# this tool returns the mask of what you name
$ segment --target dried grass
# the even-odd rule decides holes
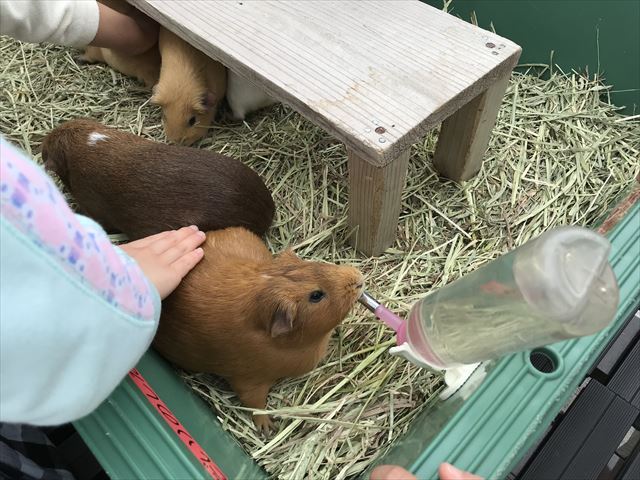
[[[428,135],[412,152],[396,244],[379,258],[365,258],[347,245],[347,161],[343,146],[288,108],[279,106],[253,116],[247,123],[219,123],[198,147],[234,155],[258,171],[272,189],[278,210],[268,241],[274,251],[293,245],[300,256],[356,265],[366,273],[372,294],[402,315],[424,294],[459,277],[543,231],[561,224],[591,225],[609,209],[640,172],[640,125],[637,119],[618,116],[613,107],[601,99],[608,89],[598,81],[555,69],[548,81],[534,74],[514,74],[481,172],[474,179],[461,185],[439,179],[430,162],[436,134]],[[224,428],[236,436],[250,454],[276,478],[341,479],[359,474],[405,432],[412,419],[434,400],[442,382],[439,377],[386,354],[393,334],[358,305],[336,333],[325,363],[307,376],[282,382],[272,390],[268,411],[280,420],[278,433],[267,441],[255,435],[249,415],[225,386],[206,375],[185,375],[186,382],[213,407]],[[163,140],[159,111],[147,102],[149,95],[141,86],[103,66],[78,67],[73,59],[74,51],[65,48],[22,44],[3,38],[0,43],[0,132],[34,155],[44,134],[63,120],[86,116],[155,139]]]

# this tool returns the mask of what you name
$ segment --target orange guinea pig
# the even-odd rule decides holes
[[[216,374],[226,379],[245,406],[264,410],[269,389],[280,379],[302,375],[312,370],[325,355],[332,330],[342,322],[362,292],[363,276],[355,267],[300,260],[290,249],[274,257],[259,237],[242,228],[234,227],[207,233],[204,258],[164,302],[159,328],[154,341],[155,348],[177,365],[188,370]],[[269,432],[272,423],[267,415],[254,415],[254,421],[260,430]]]
[[[226,94],[227,75],[225,67],[220,63],[210,58],[167,29],[160,27],[158,43],[161,59],[160,77],[153,90],[151,102],[162,107],[165,132],[168,139],[173,142],[189,145],[205,136],[215,117],[219,104]]]
[[[128,55],[109,48],[103,48],[91,46],[87,47],[84,53],[75,59],[79,63],[105,63],[115,70],[120,72],[125,75],[133,77],[144,83],[147,88],[152,88],[158,80],[160,71],[160,55],[156,44],[150,50],[138,55]]]

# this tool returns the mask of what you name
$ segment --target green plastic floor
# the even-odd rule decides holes
[[[474,382],[470,382],[453,397],[419,416],[409,433],[383,460],[409,467],[420,478],[437,478],[436,469],[445,460],[489,478],[502,478],[540,437],[583,379],[591,365],[627,316],[640,300],[640,203],[636,203],[623,220],[608,235],[613,247],[611,261],[620,287],[620,303],[616,318],[610,327],[595,335],[552,345],[546,348],[557,364],[557,370],[548,374],[540,373],[529,362],[529,352],[518,353],[486,366],[488,373],[482,384],[471,393]],[[210,478],[200,464],[131,381],[127,379],[93,414],[74,424],[112,479],[146,478]],[[164,360],[150,350],[137,367],[156,392],[196,440],[229,478],[265,478],[263,471],[248,457],[233,437],[223,431],[212,411],[186,387]]]
[[[529,360],[529,352],[521,352],[504,358],[491,367],[484,381],[466,401],[462,399],[467,393],[463,391],[442,404],[442,408],[427,413],[417,420],[407,437],[384,459],[385,463],[397,463],[411,466],[410,470],[420,478],[437,478],[437,467],[443,460],[487,478],[504,478],[521,458],[541,437],[546,429],[580,384],[595,360],[626,319],[640,303],[640,203],[636,203],[624,219],[608,236],[613,248],[610,259],[620,288],[620,302],[615,320],[608,328],[594,335],[550,345],[544,349],[557,365],[557,369],[551,373],[543,373],[535,369]],[[443,426],[442,419],[453,411],[455,415]],[[420,437],[429,439],[428,443],[420,441]]]

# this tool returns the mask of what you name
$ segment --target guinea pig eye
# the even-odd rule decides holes
[[[311,293],[309,297],[310,302],[315,303],[317,303],[323,299],[325,294],[324,292],[320,290],[316,290]]]
[[[191,125],[191,127],[195,125],[196,121],[196,117],[194,116],[193,116],[189,119],[188,123],[190,127]]]

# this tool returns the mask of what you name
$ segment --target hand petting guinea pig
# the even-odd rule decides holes
[[[204,245],[204,258],[164,302],[158,331],[154,340],[154,347],[169,360],[187,370],[213,373],[225,378],[245,406],[264,410],[269,389],[280,379],[302,375],[312,370],[324,356],[333,329],[341,323],[363,290],[363,275],[354,267],[300,260],[291,250],[274,257],[259,238],[242,227],[208,232]],[[269,432],[272,425],[268,415],[254,415],[254,422],[260,431]]]
[[[133,240],[186,225],[197,225],[204,231],[236,226],[244,227],[262,236],[271,224],[275,209],[271,194],[257,173],[236,159],[205,150],[164,144],[111,128],[89,119],[78,119],[64,123],[53,130],[43,139],[42,156],[46,169],[57,174],[79,205],[80,212],[93,218],[108,231],[117,230],[126,234]]]
[[[158,44],[161,57],[161,67],[159,79],[153,90],[151,102],[162,107],[163,113],[163,123],[167,138],[172,142],[190,145],[205,136],[214,119],[220,102],[225,96],[227,79],[225,67],[199,51],[170,31],[161,27],[159,33],[159,40]]]

